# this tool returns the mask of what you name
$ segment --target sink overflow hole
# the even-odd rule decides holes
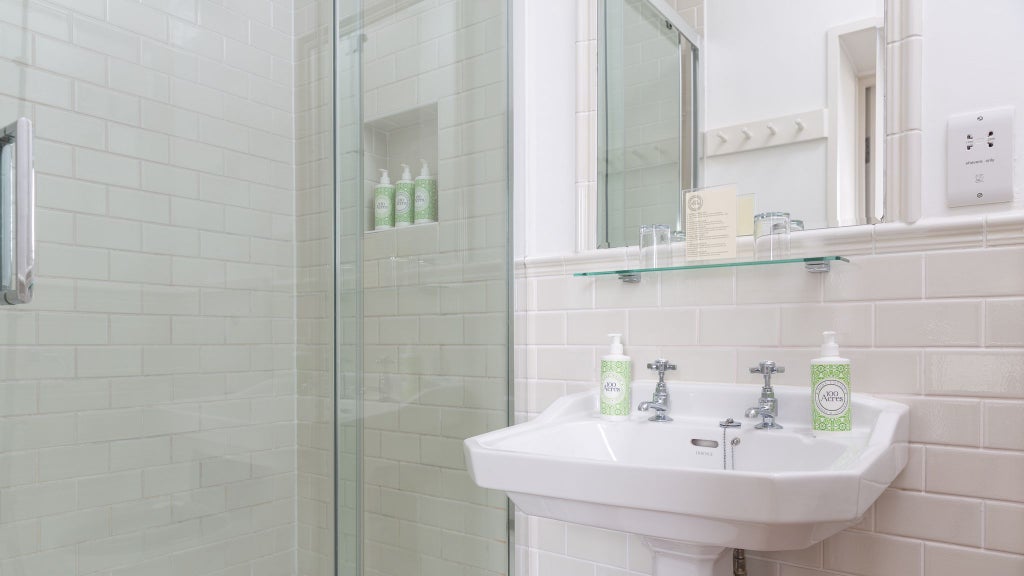
[[[698,447],[709,448],[715,448],[719,447],[719,442],[714,440],[700,439],[695,438],[691,440],[691,444]]]

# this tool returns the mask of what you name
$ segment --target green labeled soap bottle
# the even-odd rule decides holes
[[[395,227],[404,227],[409,226],[413,223],[414,217],[414,182],[412,179],[410,169],[407,164],[400,164],[403,170],[401,179],[396,182],[395,193]]]
[[[395,186],[390,183],[389,175],[387,169],[379,169],[381,173],[380,183],[374,188],[373,202],[374,212],[374,230],[390,229],[394,227],[395,214],[394,210]]]
[[[621,340],[621,334],[608,334],[612,339],[609,354],[602,356],[600,370],[600,414],[603,419],[612,420],[625,420],[629,418],[631,407],[631,388],[632,366],[630,357],[623,354],[623,346]]]
[[[827,331],[823,333],[824,342],[821,347],[821,357],[811,361],[811,380],[812,428],[815,433],[846,432],[852,431],[850,360],[840,357],[835,332]]]
[[[436,222],[438,215],[438,200],[437,181],[431,176],[429,167],[426,160],[421,159],[422,166],[420,174],[414,181],[414,223],[419,224]]]

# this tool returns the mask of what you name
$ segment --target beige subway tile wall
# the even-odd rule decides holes
[[[769,574],[884,576],[897,573],[920,576],[960,573],[949,566],[990,566],[993,574],[1012,573],[1024,565],[1019,539],[1024,497],[1024,446],[1015,412],[1023,402],[1024,349],[1008,324],[992,318],[997,311],[1014,314],[1012,279],[1024,277],[1024,258],[1007,258],[1020,247],[950,250],[939,244],[936,250],[894,255],[863,254],[833,266],[833,272],[806,280],[831,289],[805,291],[799,301],[769,304],[747,301],[730,291],[728,300],[678,305],[680,290],[706,294],[711,286],[737,285],[747,270],[674,272],[646,275],[639,286],[626,285],[614,277],[574,278],[541,261],[523,274],[531,298],[519,322],[527,337],[526,401],[519,404],[520,418],[533,417],[561,395],[594,387],[597,377],[597,358],[605,351],[605,340],[573,329],[573,318],[601,320],[581,324],[598,332],[623,332],[627,351],[635,360],[634,378],[652,379],[642,364],[658,356],[676,361],[678,380],[750,383],[753,399],[760,385],[746,370],[760,360],[773,359],[788,369],[778,384],[806,386],[805,369],[818,354],[820,331],[837,329],[844,354],[853,360],[853,391],[876,394],[904,402],[911,407],[910,463],[859,524],[803,552],[767,553],[747,552]],[[520,574],[554,576],[556,566],[584,573],[649,574],[649,568],[622,567],[618,554],[650,554],[640,543],[629,540],[618,550],[590,550],[584,546],[554,548],[537,539],[552,533],[590,532],[590,528],[520,516],[519,528],[527,533],[519,552],[526,564]],[[547,292],[556,286],[575,291],[574,303],[585,307],[541,305],[555,302]],[[841,303],[831,303],[841,278],[854,280],[858,288],[845,292]],[[972,281],[950,270],[954,262],[968,263]],[[910,292],[893,281],[907,278],[908,269],[913,272]],[[802,277],[812,276],[795,266],[785,272]],[[574,269],[573,256],[567,256],[564,267]],[[996,290],[988,278],[1000,277]],[[630,306],[630,288],[637,292]],[[689,333],[697,322],[696,339]]]

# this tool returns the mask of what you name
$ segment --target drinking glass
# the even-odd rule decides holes
[[[790,214],[786,212],[763,212],[754,216],[754,254],[755,260],[775,260],[788,258],[790,251]]]
[[[671,231],[669,225],[659,224],[645,224],[640,226],[640,268],[654,268],[671,266]]]

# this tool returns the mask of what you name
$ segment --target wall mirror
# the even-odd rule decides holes
[[[597,246],[610,247],[636,244],[636,228],[643,223],[668,224],[683,235],[678,199],[683,189],[736,183],[740,195],[753,195],[754,211],[787,211],[807,229],[886,222],[883,175],[885,34],[883,28],[884,0],[695,0],[704,19],[689,25],[663,0],[604,0],[599,25]]]

